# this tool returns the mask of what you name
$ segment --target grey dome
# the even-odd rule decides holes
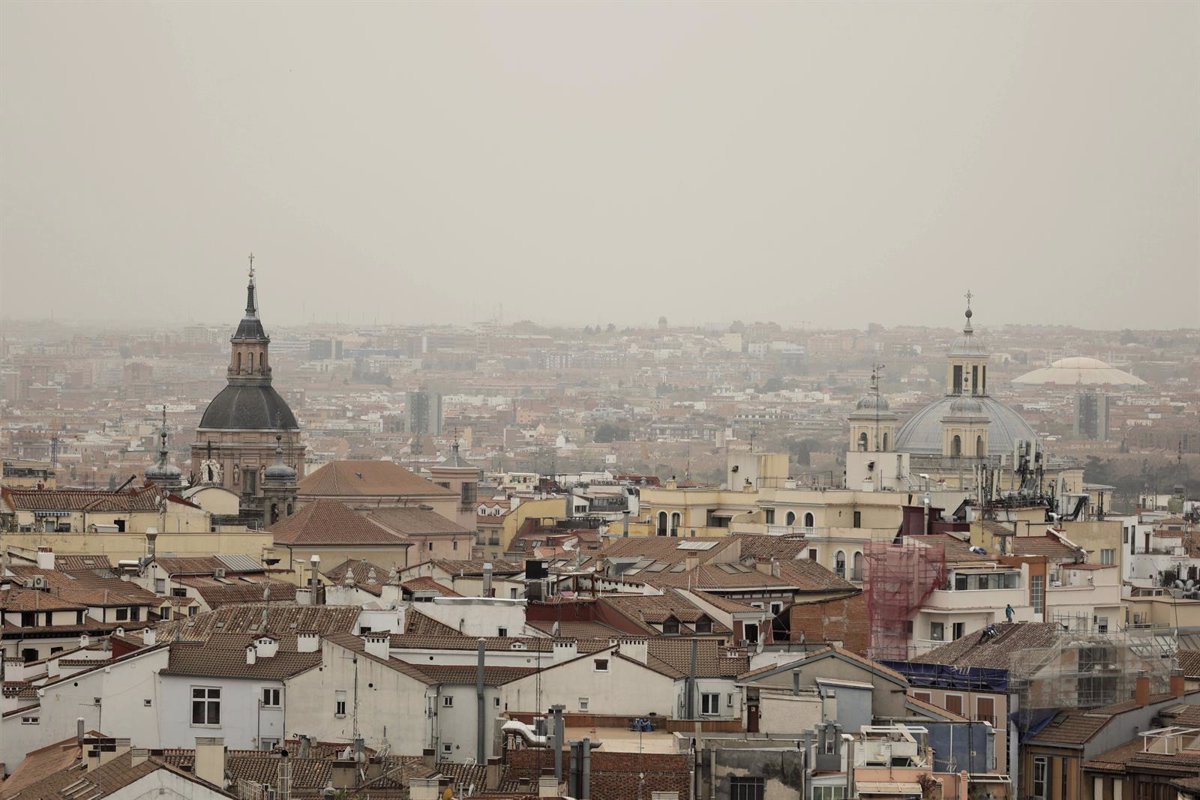
[[[881,395],[869,394],[862,397],[857,403],[856,410],[879,411],[885,411],[889,409],[889,402]]]
[[[294,482],[297,478],[297,471],[284,463],[275,463],[266,469],[265,474],[265,480],[269,481],[290,482]]]
[[[895,447],[897,451],[920,455],[940,455],[943,451],[943,434],[941,420],[956,413],[951,408],[956,401],[965,399],[957,396],[946,396],[928,405],[909,418],[897,433]],[[1012,454],[1016,440],[1034,441],[1037,435],[1017,412],[992,397],[980,396],[972,399],[980,405],[982,414],[990,420],[988,428],[988,455]]]
[[[241,320],[237,329],[232,338],[235,340],[265,340],[269,341],[261,321],[256,317],[247,316]]]
[[[172,464],[165,464],[157,463],[145,469],[144,475],[146,480],[159,484],[169,484],[179,481],[182,477],[182,470],[178,467]]]
[[[953,400],[949,406],[949,415],[958,417],[967,416],[976,416],[983,415],[984,411],[983,407],[979,400],[968,396],[961,396]]]
[[[227,386],[210,402],[199,424],[199,429],[218,430],[298,430],[299,426],[292,411],[284,399],[268,384],[235,384]]]

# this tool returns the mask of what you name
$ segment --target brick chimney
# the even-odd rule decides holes
[[[225,765],[226,751],[223,737],[197,737],[196,742],[193,772],[196,777],[220,788],[225,789]]]
[[[1149,704],[1150,692],[1150,679],[1147,675],[1141,674],[1136,678],[1135,685],[1135,694],[1134,699],[1138,707],[1143,707]]]
[[[1170,694],[1177,699],[1183,697],[1186,692],[1186,676],[1181,672],[1173,672],[1170,676]]]

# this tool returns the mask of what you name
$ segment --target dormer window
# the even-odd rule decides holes
[[[680,631],[680,624],[678,620],[672,618],[667,620],[663,624],[663,634],[678,634]]]
[[[712,633],[712,621],[706,618],[702,618],[697,621],[694,627],[696,632],[707,634]]]

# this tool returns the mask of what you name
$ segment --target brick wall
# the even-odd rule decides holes
[[[823,642],[831,641],[840,642],[846,649],[861,655],[866,655],[870,639],[870,629],[865,594],[861,593],[849,597],[828,600],[820,602],[793,605],[790,609],[790,633],[792,641]]]
[[[690,797],[689,755],[685,754],[627,753],[594,750],[591,755],[591,797],[595,800],[631,800],[639,796],[639,782],[642,797],[648,800],[654,791],[677,791],[682,800]],[[509,780],[527,778],[535,781],[540,774],[553,770],[553,754],[547,750],[532,749],[512,750],[506,754]],[[565,749],[563,755],[564,772],[569,780],[571,767],[570,749]]]

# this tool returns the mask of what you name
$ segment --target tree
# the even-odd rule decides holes
[[[630,436],[630,431],[626,428],[610,423],[602,423],[597,427],[592,440],[597,443],[609,443],[617,441],[628,441]]]

